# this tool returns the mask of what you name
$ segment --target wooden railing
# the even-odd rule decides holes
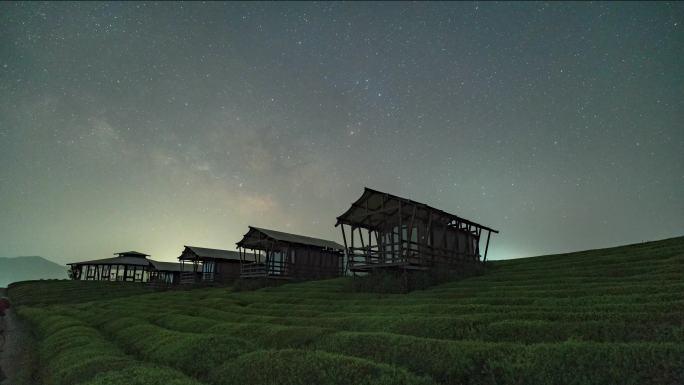
[[[180,284],[195,284],[197,281],[197,273],[195,272],[189,271],[191,272],[181,272],[180,275]]]
[[[392,244],[387,244],[381,247],[374,245],[362,247],[348,247],[348,263],[349,267],[365,265],[396,265],[405,264],[421,266],[431,266],[456,264],[466,261],[480,261],[480,256],[473,253],[463,252],[436,247],[429,246],[415,242],[404,242],[402,249],[398,243]]]
[[[273,260],[266,263],[259,263],[241,264],[241,276],[255,276],[259,275],[266,276],[280,276],[287,275],[289,270],[289,262]]]
[[[241,265],[241,277],[265,277],[293,279],[306,278],[330,278],[343,275],[344,271],[344,267],[340,264],[340,266],[310,266],[294,265],[287,262],[275,261],[269,261],[269,263],[253,263]]]
[[[268,276],[268,269],[265,263],[252,263],[250,264],[241,264],[241,276],[249,277],[258,276]]]
[[[417,250],[403,250],[403,253],[398,250],[380,250],[375,246],[369,247],[359,247],[349,248],[348,260],[351,265],[386,264],[399,264],[404,263],[421,264],[420,256]]]

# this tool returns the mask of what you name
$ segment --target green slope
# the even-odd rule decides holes
[[[384,295],[347,292],[348,278],[286,285],[252,292],[232,292],[226,288],[165,292],[109,299],[104,292],[96,302],[75,303],[81,297],[95,299],[84,283],[54,282],[51,296],[70,304],[45,306],[20,306],[20,312],[38,331],[43,384],[95,384],[168,383],[168,372],[177,384],[311,384],[675,384],[684,383],[684,237],[615,248],[496,262],[487,274],[404,295]],[[9,291],[18,302],[38,304],[39,291]]]

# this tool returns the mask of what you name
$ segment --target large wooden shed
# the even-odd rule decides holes
[[[241,256],[237,251],[218,249],[190,246],[185,246],[183,251],[179,259],[181,263],[181,271],[182,281],[184,284],[201,282],[206,283],[212,283],[225,284],[230,283],[240,277],[240,272]],[[254,260],[253,255],[247,254],[243,256],[243,260]]]
[[[343,246],[332,241],[273,230],[249,226],[249,230],[237,244],[242,259],[241,278],[270,278],[300,280],[332,278],[343,274]],[[254,261],[246,257],[254,255]]]
[[[379,270],[433,270],[442,269],[446,271],[457,272],[465,270],[472,265],[486,261],[491,233],[499,233],[491,228],[412,200],[368,188],[365,189],[361,197],[344,213],[337,218],[336,226],[340,226],[347,253],[349,271],[355,272],[369,272]],[[485,231],[484,256],[480,244],[483,237]]]
[[[164,285],[179,284],[180,280],[181,264],[174,262],[162,262],[153,260],[149,260],[153,269],[150,270],[149,275],[149,281],[158,283]]]

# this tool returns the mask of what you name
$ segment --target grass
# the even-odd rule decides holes
[[[349,278],[289,284],[252,291],[238,291],[217,288],[155,293],[137,285],[115,283],[43,281],[14,284],[9,293],[22,315],[35,328],[40,382],[45,385],[72,384],[352,384],[684,384],[684,237],[607,249],[491,263],[486,274],[406,294],[349,292]]]
[[[405,370],[388,365],[375,363],[371,361],[327,352],[289,349],[281,350],[258,351],[241,356],[237,359],[222,366],[212,373],[212,383],[217,384],[253,385],[264,384],[281,384],[285,385],[308,384],[322,384],[339,385],[356,384],[360,385],[421,384],[427,385],[434,383],[427,378],[417,376]]]
[[[25,281],[13,283],[8,286],[8,293],[15,305],[46,305],[62,303],[70,303],[83,302],[141,294],[151,292],[148,287],[140,283],[124,282],[90,281],[48,280],[40,280],[38,281]]]

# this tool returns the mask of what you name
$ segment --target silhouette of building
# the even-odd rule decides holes
[[[236,251],[190,246],[185,246],[182,254],[178,258],[181,264],[181,281],[183,284],[204,283],[212,283],[225,284],[230,283],[240,277],[240,271],[241,258],[240,254]],[[253,261],[255,257],[245,254],[244,259]]]
[[[491,233],[499,231],[415,201],[367,188],[366,187],[361,197],[344,213],[337,218],[336,226],[340,226],[346,250],[348,269],[353,272],[370,272],[380,270],[427,271],[432,270],[461,273],[486,261]],[[483,236],[486,231],[484,255],[481,255],[480,242]]]
[[[301,280],[330,278],[339,276],[343,274],[343,246],[335,242],[316,238],[249,226],[249,230],[237,244],[242,259],[241,272],[241,278],[267,278]],[[245,256],[254,255],[254,261]]]
[[[180,264],[176,263],[155,261],[148,258],[149,255],[135,251],[115,252],[116,257],[86,261],[76,262],[67,264],[70,268],[69,274],[72,279],[79,280],[118,281],[139,282],[152,282],[168,284],[178,284],[180,275]]]

